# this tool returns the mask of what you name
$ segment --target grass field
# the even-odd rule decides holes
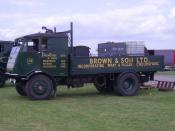
[[[164,72],[159,72],[155,74],[162,75],[175,75],[175,71],[166,71]]]
[[[150,90],[141,90],[137,96],[133,97],[123,97],[112,95],[104,95],[100,94],[96,91],[92,85],[88,85],[84,88],[76,89],[69,89],[60,87],[59,94],[54,100],[44,101],[31,101],[24,97],[19,96],[13,88],[11,88],[10,85],[5,88],[0,89],[0,131],[175,131],[175,92],[160,92],[154,89]]]

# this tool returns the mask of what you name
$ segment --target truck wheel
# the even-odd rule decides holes
[[[53,84],[52,80],[47,77],[48,76],[42,75],[36,75],[32,77],[27,81],[25,91],[26,89],[27,96],[31,99],[35,100],[39,100],[50,99],[52,96],[53,98],[54,91]]]
[[[0,88],[4,87],[4,86],[6,79],[3,75],[0,75]],[[0,71],[0,74],[5,73],[2,71]]]
[[[138,92],[140,85],[140,83],[139,79],[135,74],[131,73],[125,73],[127,74],[119,75],[117,78],[114,85],[114,92],[117,94],[124,96],[132,96],[136,95],[137,91]]]
[[[109,93],[113,91],[113,87],[111,86],[113,86],[111,82],[109,82],[111,81],[106,78],[108,77],[101,75],[103,76],[99,76],[95,78],[94,85],[99,92],[102,93]]]
[[[0,88],[3,88],[6,80],[6,78],[1,75],[0,78]]]
[[[25,91],[25,84],[21,82],[17,82],[15,85],[16,90],[19,95],[23,96],[27,96],[26,92]]]

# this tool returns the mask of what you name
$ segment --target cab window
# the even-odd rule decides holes
[[[48,48],[48,42],[47,38],[43,38],[41,44],[41,49],[42,51],[46,51]]]
[[[27,51],[32,52],[34,52],[37,51],[35,52],[39,51],[39,40],[37,39],[33,39],[27,42]]]

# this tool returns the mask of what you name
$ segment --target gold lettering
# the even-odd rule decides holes
[[[148,63],[149,61],[147,57],[144,57],[144,63]]]
[[[104,58],[103,61],[103,63],[108,63],[108,59],[106,58]]]
[[[89,63],[92,64],[112,64],[112,58],[90,58]]]
[[[121,58],[121,63],[124,63],[124,58]]]
[[[101,64],[102,63],[102,59],[100,57],[98,60],[98,64]]]
[[[112,64],[112,58],[108,58],[108,64]]]
[[[94,59],[90,58],[90,64],[93,64],[93,60]]]
[[[94,58],[94,64],[98,64],[98,59],[96,58]]]
[[[119,62],[118,58],[116,58],[115,61],[116,64],[120,63]]]

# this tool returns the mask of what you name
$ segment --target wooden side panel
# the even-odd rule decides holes
[[[116,73],[128,71],[143,72],[149,72],[163,70],[164,67],[163,58],[162,56],[158,56],[140,57],[142,56],[135,57],[136,56],[132,57],[76,57],[72,58],[71,64],[71,75],[86,74],[90,74],[109,73]]]

